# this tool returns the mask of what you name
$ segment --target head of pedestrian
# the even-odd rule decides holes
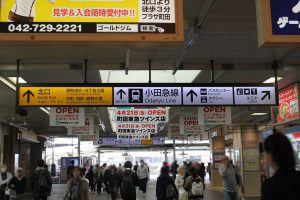
[[[266,159],[269,164],[270,164],[271,168],[275,171],[278,169],[281,169],[287,171],[295,171],[295,160],[293,148],[290,142],[286,136],[280,133],[274,133],[274,134],[268,137],[265,141],[264,146],[266,154]]]
[[[185,174],[185,168],[186,167],[183,166],[179,167],[178,171],[179,175],[184,176]]]
[[[116,166],[112,166],[110,170],[111,172],[111,174],[116,174],[117,173],[117,169]]]
[[[7,171],[7,165],[6,164],[2,164],[1,167],[1,173],[6,173]]]
[[[81,167],[75,167],[73,171],[73,174],[74,178],[78,178],[81,177],[82,171],[80,168]]]
[[[132,168],[132,164],[131,161],[126,161],[124,164],[124,168],[127,169],[131,169]]]
[[[18,180],[19,178],[19,180],[23,178],[23,169],[22,168],[18,168],[16,171],[16,176]]]
[[[222,159],[222,162],[225,167],[229,167],[230,163],[230,160],[228,156],[224,156]]]
[[[169,175],[170,171],[169,167],[167,166],[163,166],[161,169],[161,174]]]
[[[45,161],[41,159],[40,158],[37,162],[37,166],[39,167],[43,167],[43,169],[45,165]]]
[[[75,165],[75,161],[73,160],[71,160],[71,165],[74,166]]]

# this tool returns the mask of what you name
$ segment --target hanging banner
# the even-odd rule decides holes
[[[41,39],[40,34],[53,34],[48,38],[60,36],[56,38],[65,38],[69,41],[68,37],[75,38],[78,34],[87,36],[79,39],[82,41],[91,41],[92,39],[96,41],[113,41],[113,37],[120,41],[183,41],[183,4],[182,0],[162,0],[158,1],[138,0],[47,0],[43,1],[27,0],[26,2],[17,0],[0,0],[0,33],[14,33],[15,35],[30,34],[38,35],[37,39]],[[61,33],[66,34],[65,37],[61,37]],[[97,33],[98,40],[94,35]]]
[[[117,125],[116,134],[120,136],[125,135],[136,135],[140,136],[144,135],[144,136],[152,134],[157,134],[158,132],[158,128],[157,123],[118,123],[117,122],[116,127]]]
[[[78,136],[83,135],[95,135],[94,128],[94,117],[92,116],[88,116],[86,117],[85,118],[85,125],[81,127],[69,127],[68,130],[68,135]]]
[[[180,120],[179,118],[180,124],[180,134],[183,135],[199,135],[205,132],[205,127],[199,125],[198,117],[196,116],[180,116]]]
[[[200,107],[198,108],[198,112],[199,124],[204,125],[215,125],[228,124],[228,125],[232,123],[231,114],[231,107],[217,106],[208,106],[206,107]]]
[[[180,133],[180,128],[178,124],[172,124],[168,126],[168,138],[173,139],[177,138],[181,138],[182,137]]]
[[[73,127],[84,126],[85,118],[85,109],[82,107],[51,107],[50,110],[50,126],[58,126]]]
[[[164,108],[159,108],[161,109],[116,109],[115,111],[115,115],[116,123],[163,123],[168,122],[168,110]]]
[[[294,85],[280,91],[279,94],[279,105],[280,106],[272,107],[272,116],[273,124],[278,124],[295,120],[299,119],[300,115],[299,108],[299,88],[298,84],[294,84]]]

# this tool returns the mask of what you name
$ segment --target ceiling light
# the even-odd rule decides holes
[[[16,85],[17,81],[17,77],[7,77],[8,79]],[[21,83],[28,83],[21,77],[19,77],[19,83],[23,84]]]
[[[0,81],[2,82],[15,91],[16,91],[16,86],[8,80],[5,78],[1,76],[0,77]]]
[[[254,116],[261,116],[268,115],[268,113],[254,113],[250,115]]]
[[[44,107],[41,107],[39,108],[47,114],[50,115],[50,111],[48,110]]]
[[[270,78],[264,81],[263,83],[275,83],[276,79],[275,81],[276,78],[274,77],[270,77]],[[278,82],[279,81],[283,79],[285,77],[277,77]]]

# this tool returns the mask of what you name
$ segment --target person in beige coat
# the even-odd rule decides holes
[[[82,177],[81,171],[79,167],[75,167],[73,173],[74,173],[74,177],[69,180],[67,184],[67,188],[65,193],[63,197],[63,200],[90,200],[89,193],[89,187],[88,183],[86,179]]]

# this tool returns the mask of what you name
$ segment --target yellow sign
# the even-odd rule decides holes
[[[19,106],[43,106],[47,107],[54,106],[112,106],[113,100],[112,101],[113,95],[112,96],[113,91],[112,87],[38,87],[20,86],[19,91],[18,98]]]
[[[142,145],[153,145],[153,140],[151,139],[142,139],[141,142]]]

